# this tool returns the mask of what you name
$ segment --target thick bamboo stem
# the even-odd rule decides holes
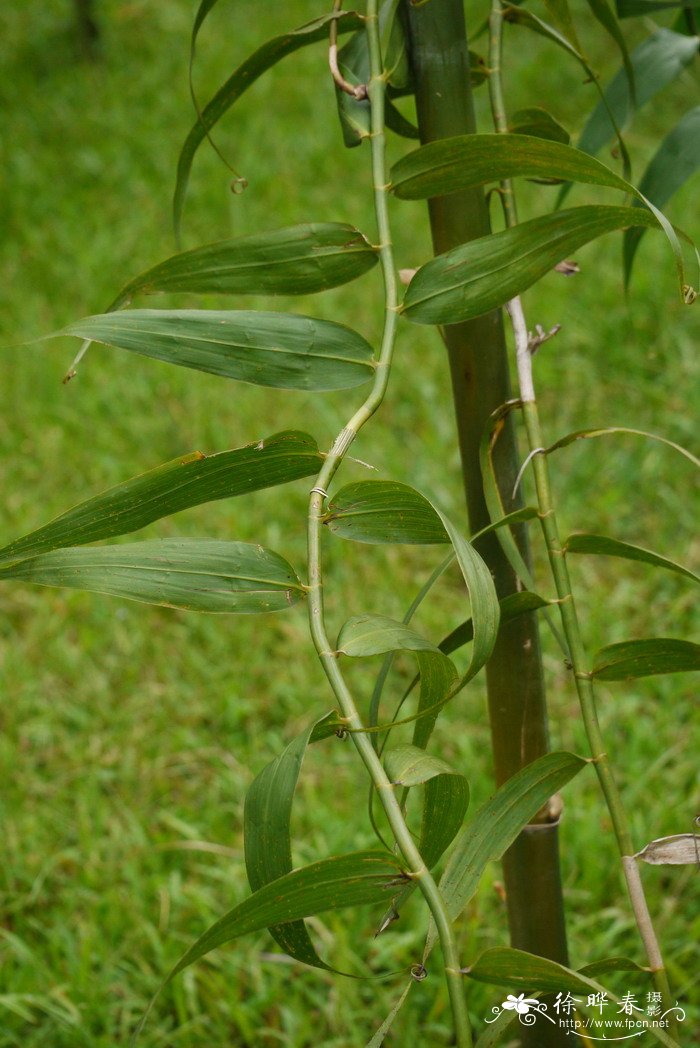
[[[418,123],[423,143],[475,131],[470,85],[468,55],[462,0],[432,0],[426,5],[403,4],[416,96]],[[502,628],[494,654],[487,667],[487,687],[496,782],[500,784],[549,749],[538,626],[534,616],[523,616]],[[447,326],[442,332],[448,351],[470,527],[475,532],[489,523],[479,467],[479,444],[490,414],[511,397],[507,355],[501,314],[495,312],[466,323]],[[514,946],[567,963],[566,937],[559,867],[557,825],[545,811],[534,825],[525,829],[503,859],[511,940]],[[477,189],[430,200],[429,211],[435,253],[491,232],[483,191]],[[512,420],[508,419],[494,452],[506,510],[517,508],[511,497],[518,466],[518,456]],[[496,539],[491,535],[477,545],[492,571],[500,597],[516,591],[517,580]],[[527,557],[527,540],[523,529],[517,537]]]

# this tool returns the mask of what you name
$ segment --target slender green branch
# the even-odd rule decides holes
[[[385,317],[380,353],[372,389],[367,399],[353,415],[335,440],[310,495],[308,520],[309,608],[310,630],[318,655],[358,752],[365,765],[379,796],[398,847],[407,865],[407,875],[416,881],[430,909],[439,932],[455,1029],[456,1043],[460,1048],[471,1048],[472,1040],[454,931],[437,884],[423,862],[404,817],[396,794],[370,738],[364,733],[362,720],[329,641],[324,620],[321,539],[324,501],[328,486],[358,432],[382,404],[387,388],[397,325],[398,288],[388,215],[384,120],[385,81],[381,57],[377,10],[378,0],[368,0],[366,21],[371,73],[368,92],[371,108],[371,163],[376,217],[379,241],[378,247],[385,291]]]
[[[624,874],[635,918],[657,988],[662,993],[666,1009],[673,1006],[668,980],[642,885],[627,817],[605,748],[597,713],[593,682],[587,661],[564,549],[561,544],[540,423],[533,378],[532,345],[520,298],[516,297],[507,304],[514,334],[521,405],[528,441],[541,523],[557,593],[559,608],[586,733],[601,787],[610,814],[622,861]],[[502,17],[501,0],[492,0],[490,23],[490,96],[495,129],[500,133],[508,129],[503,97],[500,64],[502,44]],[[511,226],[517,224],[517,212],[512,188],[509,183],[503,196],[506,225]]]

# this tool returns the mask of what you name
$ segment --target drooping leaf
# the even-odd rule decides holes
[[[376,544],[444,544],[450,541],[446,530],[437,512],[426,497],[410,486],[392,481],[361,481],[343,487],[331,498],[323,523],[334,533],[344,538],[360,542]],[[528,507],[502,518],[473,536],[471,541],[493,530],[530,519],[538,513],[534,508]]]
[[[578,993],[582,995],[578,1002],[585,1011],[585,1000],[588,996],[598,995],[617,1004],[621,1003],[608,989],[588,976],[543,957],[508,947],[496,947],[483,952],[473,965],[463,971],[472,979],[530,993]],[[675,1048],[676,1044],[660,1026],[647,1017],[638,1009],[635,1017],[641,1027],[667,1048]],[[490,1046],[499,1042],[487,1037],[481,1044]],[[509,1024],[505,1021],[501,1029]]]
[[[403,745],[386,750],[384,761],[387,774],[391,782],[396,785],[408,787],[419,785],[427,782],[440,775],[455,775],[454,771],[448,763],[436,756],[428,754],[421,748],[411,745]]]
[[[334,222],[302,224],[210,244],[177,254],[141,274],[124,287],[110,307],[110,311],[128,304],[137,293],[173,292],[239,294],[275,294],[294,295],[315,293],[341,285],[362,275],[375,265],[378,259],[377,252],[357,229],[347,224]]]
[[[656,228],[660,223],[652,213],[639,208],[604,206],[583,206],[543,216],[491,235],[479,238],[436,257],[420,268],[409,284],[401,311],[413,322],[423,324],[450,324],[469,320],[499,307],[531,286],[563,259],[585,244],[608,232],[634,225]]]
[[[421,683],[421,688],[417,713],[397,723],[417,722],[413,741],[416,746],[425,747],[438,714],[457,688],[459,679],[457,671],[450,659],[434,645],[408,626],[383,616],[361,615],[352,618],[345,623],[340,632],[337,643],[339,653],[352,657],[365,657],[399,651],[412,652],[417,659]],[[374,727],[375,731],[386,731],[387,725]],[[376,709],[372,718],[376,721]]]
[[[262,386],[319,391],[350,388],[370,380],[374,372],[371,347],[357,332],[336,323],[293,314],[250,311],[173,310],[169,311],[136,309],[113,312],[87,318],[69,325],[57,334],[75,335],[169,363]]]
[[[637,853],[635,857],[653,865],[669,865],[700,864],[700,835],[692,834],[682,834],[661,838],[650,842],[647,846]]]
[[[367,1044],[365,1048],[381,1048],[381,1047],[395,1020],[397,1015],[404,1003],[414,981],[411,979],[406,985],[402,993],[393,1006],[381,1025]]]
[[[571,12],[569,7],[568,0],[544,0],[545,6],[553,20],[557,23],[561,31],[568,41],[580,52],[581,48]]]
[[[509,133],[529,136],[558,142],[568,145],[570,141],[570,135],[562,125],[547,111],[538,107],[532,107],[515,111],[510,118],[509,125]]]
[[[182,970],[214,949],[251,932],[292,922],[323,912],[385,901],[395,892],[405,879],[399,861],[386,851],[365,851],[329,858],[295,870],[265,885],[212,925],[190,948],[177,963],[168,976],[168,982]]]
[[[593,84],[600,97],[600,105],[607,115],[617,141],[617,146],[622,162],[624,177],[629,180],[631,176],[631,160],[623,137],[621,128],[615,114],[610,108],[607,98],[601,88],[598,76],[589,64],[585,56],[562,34],[557,29],[545,22],[525,7],[515,5],[504,8],[504,18],[512,23],[523,26],[554,43],[578,61],[586,73],[587,81]],[[569,187],[564,186],[558,202],[560,205]],[[624,74],[628,76],[631,60],[625,65]],[[629,79],[630,95],[634,94],[632,88],[633,80]]]
[[[639,186],[640,192],[656,206],[661,207],[677,192],[700,167],[700,105],[684,115],[679,122],[663,140],[645,172]],[[625,231],[623,243],[625,282],[629,281],[636,252],[644,230],[637,228]]]
[[[476,890],[487,863],[500,858],[523,828],[546,802],[588,763],[574,754],[562,752],[546,754],[517,773],[499,788],[493,797],[481,807],[459,836],[439,883],[440,890],[451,918],[456,919]],[[425,952],[426,957],[437,940],[437,931],[431,921]]]
[[[634,67],[627,46],[625,38],[615,13],[607,0],[587,0],[591,12],[596,19],[606,30],[620,51],[632,106],[636,107],[636,84]]]
[[[648,975],[651,974],[650,969],[642,967],[635,962],[625,957],[615,956],[616,957],[606,958],[596,961],[584,966],[579,969],[579,974],[589,977],[594,977],[600,974],[606,974],[610,972],[617,972],[622,971]]]
[[[678,573],[700,583],[700,576],[671,560],[641,547],[605,536],[582,533],[572,534],[566,541],[565,548],[567,553],[577,553],[602,555],[643,562]]]
[[[623,18],[629,17],[646,16],[656,11],[684,7],[698,7],[697,3],[686,4],[681,0],[616,0],[616,8],[618,17]]]
[[[625,434],[643,437],[660,443],[671,448],[682,455],[698,468],[700,468],[700,460],[688,450],[682,446],[660,435],[627,427],[615,427],[599,428],[575,431],[561,438],[545,450],[549,454],[582,439],[592,439],[610,435]]]
[[[69,510],[41,528],[17,540],[0,550],[0,562],[24,559],[58,548],[81,545],[134,532],[159,519],[197,505],[250,492],[316,474],[320,468],[322,457],[313,438],[302,432],[286,431],[240,448],[208,456],[198,452],[174,460],[107,490]]]
[[[442,544],[450,541],[438,514],[428,500],[412,487],[397,482],[377,481],[364,481],[348,485],[339,490],[330,500],[324,521],[329,530],[343,537],[366,543]]]
[[[204,107],[190,131],[180,153],[173,204],[173,218],[176,237],[179,241],[183,206],[193,160],[199,146],[208,133],[241,95],[265,72],[287,55],[305,46],[328,38],[330,21],[335,20],[339,34],[359,28],[362,24],[361,17],[354,12],[334,12],[323,16],[289,33],[278,36],[266,42],[239,66]]]
[[[426,869],[432,869],[452,842],[462,826],[469,802],[469,786],[465,777],[440,758],[427,754],[421,746],[403,745],[385,751],[385,767],[390,780],[396,785],[406,789],[423,784],[423,804],[418,849]],[[404,887],[392,901],[392,908],[385,915],[380,925],[381,931],[396,919],[402,907],[417,886],[414,879]]]
[[[141,602],[188,610],[223,613],[258,613],[283,610],[296,603],[304,596],[304,588],[290,565],[280,555],[256,545],[200,539],[169,539],[112,546],[64,548],[14,563],[0,569],[0,582],[11,579],[43,585],[77,589],[123,597]]]
[[[500,624],[504,625],[520,616],[549,606],[549,602],[536,593],[526,590],[508,595],[500,600]],[[457,627],[440,642],[439,647],[442,652],[449,655],[471,641],[473,637],[473,626],[470,618]]]
[[[698,38],[694,38],[665,29],[658,29],[633,51],[631,58],[636,89],[636,110],[640,109],[677,77],[692,60],[698,49]],[[601,101],[592,112],[585,125],[577,147],[590,154],[596,154],[613,136],[615,132],[610,113],[619,127],[625,127],[631,119],[635,110],[630,92],[627,73],[624,68],[619,70],[604,92],[607,105]]]
[[[671,638],[654,638],[650,639],[628,641],[610,645],[599,650],[595,657],[592,675],[602,680],[612,681],[625,680],[653,675],[700,670],[700,645],[686,640]]]
[[[287,746],[285,750],[258,775],[249,788],[246,795],[244,811],[244,838],[246,869],[251,890],[255,892],[292,871],[291,836],[290,828],[293,799],[301,767],[307,747],[313,736],[317,739],[332,735],[340,725],[337,714],[333,711],[312,724]],[[303,920],[299,920],[269,927],[271,935],[287,954],[307,964],[327,970],[333,970],[319,956],[310,938]]]
[[[619,189],[625,192],[636,192],[630,184],[594,158],[560,141],[554,141],[521,133],[464,135],[431,142],[401,158],[391,170],[391,189],[399,197],[405,199],[423,199],[519,176],[531,178],[556,178]]]

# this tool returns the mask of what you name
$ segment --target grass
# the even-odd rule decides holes
[[[0,876],[0,1048],[103,1048],[125,1044],[160,980],[192,938],[245,894],[241,832],[243,797],[252,778],[306,722],[333,704],[307,638],[304,609],[262,618],[199,617],[81,594],[12,585],[0,591],[3,864]],[[90,65],[76,55],[68,3],[20,4],[6,12],[0,88],[8,130],[0,205],[7,234],[0,250],[0,309],[5,361],[0,432],[4,501],[0,539],[8,541],[97,490],[192,449],[223,450],[287,427],[307,428],[326,446],[347,415],[347,395],[305,396],[237,386],[94,346],[71,386],[60,384],[75,346],[67,341],[18,345],[104,307],[127,278],[173,252],[168,207],[177,152],[192,119],[186,84],[186,47],[193,9],[186,0],[104,0],[102,58]],[[646,236],[629,300],[622,295],[617,241],[610,238],[581,252],[582,275],[570,281],[552,275],[526,297],[530,322],[564,322],[564,332],[537,356],[537,377],[548,438],[588,425],[629,425],[692,443],[697,317],[675,303],[671,259],[661,237]],[[230,195],[226,171],[206,147],[196,159],[184,226],[188,245],[302,220],[345,220],[373,230],[365,150],[343,151],[321,47],[291,57],[252,88],[216,138],[251,184],[242,196]],[[143,1047],[364,1045],[404,981],[341,980],[283,963],[263,933],[212,955],[165,989],[142,1038]],[[564,528],[608,532],[698,565],[693,471],[674,452],[629,436],[571,446],[551,460]],[[681,675],[601,688],[601,715],[640,846],[655,837],[690,830],[697,807],[697,707],[690,676]],[[354,451],[392,477],[422,486],[455,515],[463,515],[447,371],[436,334],[405,325],[388,403]],[[561,842],[573,962],[622,953],[640,958],[616,862],[609,824],[591,774],[583,775],[566,790]],[[688,582],[644,567],[583,557],[573,565],[590,649],[630,636],[692,636],[698,618]],[[366,787],[349,744],[331,741],[307,754],[295,814],[295,859],[300,863],[372,842],[362,812]],[[328,539],[331,623],[367,609],[399,617],[441,552],[362,548]],[[303,565],[304,483],[237,501],[201,507],[145,529],[144,537],[187,534],[260,541]],[[221,4],[202,36],[197,78],[205,97],[258,42],[318,14],[317,6],[298,0],[284,7]],[[397,971],[419,958],[422,924],[418,902],[398,932],[373,940],[374,915],[342,913],[310,923],[325,955],[341,970]],[[698,880],[691,869],[644,870],[679,999],[697,1007]],[[476,805],[491,793],[485,704],[478,683],[441,720],[435,750],[467,771]],[[559,103],[557,115],[575,130],[593,102],[576,69],[529,60],[515,47],[510,81],[522,94],[517,106]],[[450,1044],[448,1008],[437,973],[413,990],[397,1025],[396,1043]],[[371,339],[378,333],[380,298],[374,277],[291,307],[354,325]],[[461,922],[465,961],[506,938],[494,867]],[[571,681],[545,636],[554,746],[586,752]],[[687,74],[630,136],[638,158],[648,156],[654,139],[686,107],[693,74]],[[394,218],[400,265],[418,265],[430,252],[420,205],[395,205]],[[461,588],[452,574],[420,614],[419,628],[437,639],[463,617]],[[479,1026],[500,992],[476,985],[469,1004]],[[673,202],[670,215],[693,234],[692,185]],[[528,204],[542,208],[551,191],[533,186]],[[361,695],[372,674],[354,669]],[[345,480],[367,475],[361,466],[348,465]],[[413,670],[401,663],[395,691]],[[615,54],[605,52],[603,69],[615,69]]]

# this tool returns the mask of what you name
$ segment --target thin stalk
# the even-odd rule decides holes
[[[415,89],[418,126],[423,143],[475,132],[463,0],[433,0],[425,5],[404,1],[402,10]],[[501,311],[495,311],[468,322],[446,326],[441,333],[447,348],[470,529],[475,534],[491,522],[484,497],[479,458],[480,440],[492,413],[511,397],[508,358]],[[485,671],[495,777],[497,786],[549,750],[546,707],[538,625],[535,615],[527,615],[504,625]],[[510,940],[513,946],[568,964],[566,934],[559,865],[557,823],[544,810],[525,828],[503,858]],[[431,199],[428,205],[434,252],[438,254],[491,232],[483,191],[478,188]],[[508,417],[493,453],[506,512],[518,506],[511,498],[520,460],[513,421]],[[499,598],[516,591],[519,583],[495,536],[489,534],[475,544],[493,574]],[[563,1035],[542,1030],[537,1048],[563,1043]],[[524,557],[529,560],[526,528],[518,528],[515,535]]]
[[[627,818],[605,748],[597,714],[593,681],[589,671],[566,559],[566,551],[561,544],[551,489],[547,459],[543,452],[544,447],[534,386],[532,362],[532,347],[521,301],[519,296],[507,304],[515,339],[521,407],[528,439],[540,519],[556,589],[563,629],[567,643],[584,725],[601,787],[610,815],[621,856],[625,878],[635,918],[657,988],[662,993],[665,1009],[673,1006],[669,984],[642,886]],[[490,99],[495,128],[499,134],[507,131],[507,120],[503,97],[500,63],[502,43],[502,17],[501,0],[492,0],[490,20]],[[509,181],[501,186],[506,224],[511,227],[517,224],[517,210],[512,186]]]
[[[472,1039],[454,930],[436,882],[425,866],[408,827],[392,784],[370,739],[366,734],[356,705],[329,641],[324,620],[321,538],[324,500],[327,488],[357,433],[378,409],[386,393],[396,333],[398,289],[387,207],[384,117],[385,79],[383,75],[378,25],[377,0],[368,0],[366,20],[371,72],[368,93],[371,106],[371,161],[376,218],[379,238],[379,252],[385,291],[385,314],[380,353],[372,389],[367,399],[351,418],[335,440],[310,495],[307,533],[309,574],[308,595],[310,630],[318,655],[359,755],[365,765],[379,796],[397,845],[406,864],[408,877],[416,881],[429,907],[439,932],[457,1045],[461,1048],[471,1048]]]

